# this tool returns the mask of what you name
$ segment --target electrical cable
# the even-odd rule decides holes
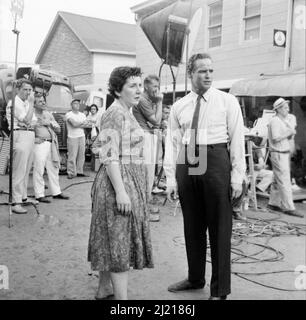
[[[247,221],[235,223],[233,227],[231,249],[231,253],[236,256],[231,259],[231,264],[250,264],[270,262],[276,262],[284,260],[285,256],[282,252],[272,247],[269,243],[273,238],[288,236],[306,236],[306,225],[299,223],[291,223],[287,221],[281,220],[281,215],[277,213],[277,217],[269,218],[247,218]],[[244,280],[270,289],[289,292],[305,292],[305,290],[281,288],[250,279],[246,276],[257,276],[286,273],[296,273],[296,271],[290,270],[279,270],[281,271],[262,272],[248,273],[244,272],[232,271],[232,274]],[[243,245],[254,246],[261,249],[251,254],[244,251],[246,250],[238,247]],[[177,237],[172,240],[177,245],[185,245],[181,238]],[[257,243],[248,239],[265,239],[264,243]],[[260,258],[260,254],[269,254],[264,258]],[[207,263],[211,263],[210,259],[206,259]],[[209,243],[206,249],[210,248]]]

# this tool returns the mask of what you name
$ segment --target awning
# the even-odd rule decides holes
[[[303,70],[287,73],[281,73],[277,74],[263,75],[257,78],[241,80],[234,83],[230,91],[233,95],[238,96],[280,96],[284,97],[301,96],[306,96],[306,88],[305,73],[305,69]]]

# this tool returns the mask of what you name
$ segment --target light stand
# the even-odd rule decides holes
[[[13,81],[13,93],[12,98],[11,113],[11,117],[10,121],[11,123],[10,130],[11,128],[10,137],[10,161],[9,180],[9,228],[11,228],[12,204],[13,206],[12,199],[12,195],[13,187],[12,183],[13,175],[13,158],[14,136],[14,125],[15,109],[16,87],[16,82],[18,62],[19,37],[20,31],[17,30],[17,14],[15,14],[15,17],[14,28],[12,31],[16,36],[16,42],[15,63],[15,71],[14,69],[15,77],[15,81]]]

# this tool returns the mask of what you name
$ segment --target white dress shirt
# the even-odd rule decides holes
[[[231,176],[231,184],[241,184],[245,175],[246,168],[245,159],[244,125],[240,106],[237,100],[233,95],[226,93],[214,88],[210,88],[203,96],[199,116],[197,143],[201,145],[207,145],[225,143],[229,143],[230,159],[232,167]],[[175,174],[177,157],[183,145],[189,144],[192,120],[196,105],[198,95],[192,90],[188,95],[178,101],[172,106],[169,118],[166,141],[166,146],[164,168],[167,178],[167,184],[171,186],[176,185]]]
[[[16,129],[20,128],[20,124],[23,123],[24,120],[28,112],[29,108],[29,104],[28,100],[24,101],[17,95],[16,96],[15,101],[14,120],[14,129]],[[9,130],[10,130],[11,122],[11,112],[12,100],[10,100],[7,105],[6,110],[6,115],[8,122],[9,126]],[[36,117],[33,113],[33,115],[31,123],[36,121]]]

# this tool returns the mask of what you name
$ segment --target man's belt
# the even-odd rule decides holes
[[[287,154],[291,152],[289,150],[283,151],[274,150],[270,150],[270,152],[282,153]]]
[[[34,129],[32,128],[17,128],[13,130],[16,131],[30,131],[34,132]]]
[[[38,137],[35,138],[42,140],[40,141],[44,142],[48,142],[52,143],[52,139],[49,139]]]
[[[195,148],[197,149],[200,148],[206,147],[207,149],[222,148],[227,148],[228,146],[228,144],[226,143],[220,143],[216,144],[207,144],[209,145],[196,144]],[[190,145],[186,144],[185,146],[186,148]]]

